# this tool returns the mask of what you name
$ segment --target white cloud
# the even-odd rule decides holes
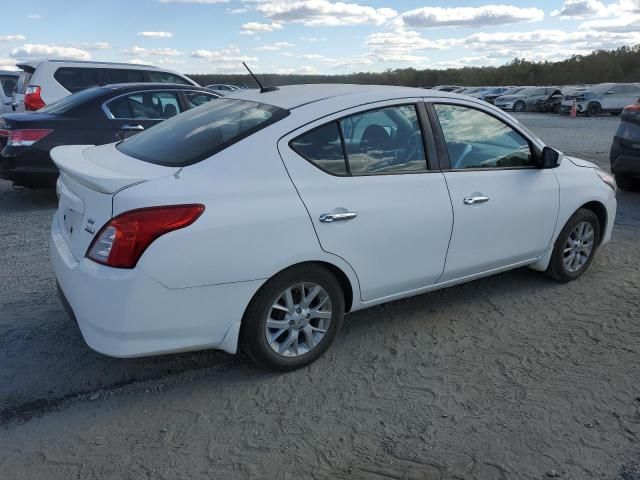
[[[64,47],[52,45],[40,44],[24,44],[23,46],[12,50],[10,54],[11,57],[19,59],[44,57],[53,58],[59,58],[79,60],[90,60],[91,56],[88,51],[72,47]]]
[[[181,65],[186,63],[186,61],[173,58],[162,58],[158,60],[157,61],[158,64],[167,65]]]
[[[191,52],[190,56],[194,58],[216,63],[215,64],[215,68],[220,71],[232,71],[236,72],[245,69],[240,62],[250,62],[254,63],[258,61],[257,57],[242,55],[240,49],[234,45],[230,45],[226,48],[214,50],[200,49]]]
[[[5,42],[18,41],[22,41],[27,40],[25,36],[21,34],[17,34],[13,35],[0,35],[0,42],[7,41]]]
[[[230,0],[159,0],[160,3],[171,3],[194,4],[211,4],[222,3],[226,3]]]
[[[326,42],[328,38],[324,37],[312,37],[302,36],[298,38],[302,41],[315,43],[316,42]]]
[[[77,45],[81,49],[90,51],[95,50],[103,50],[111,48],[111,45],[107,42],[95,42],[89,43],[85,42],[87,43],[81,43]]]
[[[604,32],[614,32],[623,33],[627,32],[631,33],[640,31],[640,15],[635,15],[632,14],[609,19],[593,20],[584,22],[580,25],[580,29],[593,30]]]
[[[274,72],[281,75],[300,74],[316,74],[319,72],[314,67],[308,66],[303,66],[295,68],[277,68]]]
[[[380,25],[397,16],[397,12],[390,8],[377,8],[353,3],[333,2],[326,0],[293,0],[287,1],[279,0],[277,1],[266,1],[257,3],[255,8],[266,17],[274,21],[284,23],[301,23],[307,26],[337,26],[371,24]]]
[[[14,60],[7,58],[0,58],[0,70],[8,70],[15,71],[19,70],[19,68],[15,66],[15,60]]]
[[[276,22],[270,23],[249,22],[242,25],[240,33],[247,35],[254,35],[258,33],[270,32],[282,29],[282,24]]]
[[[43,16],[38,14],[28,14],[27,17],[28,19],[33,20],[39,20],[43,18]]]
[[[551,12],[551,16],[558,16],[564,18],[584,18],[597,15],[603,15],[607,13],[607,8],[600,0],[565,0],[561,8]]]
[[[275,51],[280,50],[284,48],[289,48],[295,46],[291,43],[287,42],[282,41],[284,42],[275,42],[270,44],[266,44],[258,47],[255,47],[254,50],[261,51]]]
[[[169,48],[159,48],[149,49],[137,46],[133,46],[132,48],[124,50],[123,52],[125,55],[140,56],[167,56],[171,57],[183,55],[183,52],[175,49]]]
[[[136,58],[132,59],[131,59],[126,62],[127,63],[139,65],[153,65],[153,62],[147,61],[149,60],[144,60]]]
[[[397,24],[415,28],[422,28],[456,26],[473,27],[479,27],[537,21],[544,19],[544,12],[537,8],[523,8],[510,5],[487,5],[478,7],[455,7],[451,8],[435,7],[426,7],[413,10],[403,13],[399,18]]]
[[[236,8],[234,9],[227,9],[227,13],[232,14],[240,14],[247,13],[249,9],[245,8]]]
[[[318,59],[322,59],[326,58],[325,56],[317,54],[305,54],[301,55],[297,58],[311,60]]]
[[[137,33],[137,36],[141,37],[158,39],[163,38],[171,38],[173,37],[173,33],[169,32],[159,31],[143,31]]]
[[[394,31],[373,33],[366,38],[365,43],[370,49],[370,55],[383,62],[418,63],[422,63],[426,61],[427,57],[415,54],[425,50],[444,49],[448,48],[454,40],[447,39],[441,40],[430,40],[423,37],[417,32],[403,29],[399,29]]]

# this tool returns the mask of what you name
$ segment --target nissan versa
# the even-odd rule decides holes
[[[210,348],[235,353],[240,345],[262,366],[286,371],[317,360],[337,336],[346,313],[526,265],[561,282],[575,280],[587,270],[598,248],[610,240],[616,210],[615,179],[589,162],[566,156],[548,147],[508,114],[480,100],[450,93],[400,87],[340,85],[300,85],[265,91],[241,91],[185,112],[119,143],[100,146],[63,146],[52,149],[52,158],[62,172],[58,181],[59,208],[51,226],[51,256],[63,301],[76,319],[87,343],[95,350],[119,358]]]

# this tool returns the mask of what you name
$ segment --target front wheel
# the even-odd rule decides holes
[[[557,238],[549,265],[545,272],[551,277],[561,282],[570,282],[581,276],[587,269],[592,261],[600,241],[600,223],[595,213],[587,209],[579,209],[568,221]]]
[[[522,101],[518,101],[514,104],[513,108],[514,112],[523,112],[525,109],[525,103]]]
[[[586,111],[587,116],[591,117],[599,115],[601,112],[601,106],[597,103],[593,103],[589,104]]]
[[[312,363],[326,351],[337,336],[343,322],[345,307],[344,295],[339,283],[331,272],[322,266],[313,264],[304,264],[284,271],[270,279],[259,291],[252,300],[243,318],[242,333],[243,346],[248,355],[261,367],[283,371],[290,371]]]

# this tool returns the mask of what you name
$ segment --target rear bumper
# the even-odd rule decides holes
[[[614,140],[611,150],[610,157],[611,169],[612,173],[620,175],[627,175],[635,177],[640,177],[640,149],[627,149],[622,147]]]
[[[96,351],[114,357],[134,357],[210,348],[216,348],[232,353],[236,352],[241,319],[246,307],[263,281],[242,282],[192,288],[168,289],[139,268],[128,270],[105,267],[85,258],[79,261],[74,258],[66,244],[58,225],[57,213],[53,221],[50,240],[50,256],[63,303],[77,322],[87,344]]]
[[[54,188],[58,174],[58,170],[49,157],[49,153],[35,148],[28,148],[21,151],[10,151],[14,149],[5,148],[0,155],[0,178],[12,181],[17,185],[33,187]]]

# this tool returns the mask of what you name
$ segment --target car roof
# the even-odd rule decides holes
[[[20,74],[20,72],[19,71],[11,70],[0,70],[0,74],[3,75],[8,75],[19,76]]]
[[[138,90],[161,89],[171,89],[173,90],[178,89],[199,90],[211,93],[206,88],[198,86],[175,83],[159,82],[135,82],[133,83],[124,83],[101,85],[94,88],[100,88],[106,90],[126,90],[133,89]]]
[[[338,97],[343,97],[346,103],[363,104],[368,102],[390,100],[397,98],[433,96],[447,98],[466,98],[457,94],[442,91],[408,87],[381,85],[335,84],[303,84],[297,85],[280,86],[277,90],[262,93],[258,90],[242,90],[233,92],[224,98],[229,99],[237,98],[271,105],[289,110],[313,103]]]
[[[63,63],[76,64],[90,66],[119,66],[134,69],[138,69],[142,68],[156,70],[164,70],[153,65],[139,64],[135,64],[123,62],[116,62],[98,61],[84,60],[62,59],[53,59],[43,58],[32,60],[16,62],[16,66],[21,68],[25,66],[35,69],[41,64],[46,62],[57,63]]]

